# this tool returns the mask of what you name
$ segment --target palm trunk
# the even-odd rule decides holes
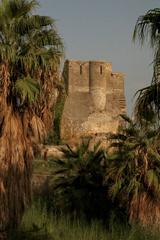
[[[11,228],[15,228],[20,222],[25,208],[29,203],[31,199],[31,172],[32,166],[31,162],[33,154],[32,153],[31,143],[28,139],[24,131],[24,121],[23,117],[16,113],[14,113],[12,107],[9,107],[5,116],[2,128],[2,134],[0,140],[0,195],[0,222],[1,230],[6,231]]]
[[[129,219],[131,223],[140,223],[142,226],[147,227],[152,227],[159,228],[160,218],[160,211],[159,198],[158,196],[154,198],[150,199],[152,198],[145,192],[141,193],[139,193],[139,196],[133,196],[133,197],[130,204],[129,215]]]
[[[2,65],[0,71],[3,81],[3,86],[0,86],[1,91],[0,94],[0,239],[4,239],[4,233],[18,226],[22,218],[25,208],[31,203],[31,178],[32,170],[33,148],[33,143],[36,143],[42,140],[46,134],[46,127],[48,131],[53,122],[51,115],[51,108],[54,104],[53,89],[53,79],[50,78],[43,87],[44,89],[43,95],[39,102],[39,108],[32,108],[32,110],[27,109],[24,113],[18,111],[18,109],[13,109],[12,104],[8,96],[10,96],[10,79],[9,72],[6,65]]]
[[[17,226],[21,219],[26,205],[30,203],[31,197],[31,162],[33,154],[32,153],[31,143],[29,139],[25,130],[27,126],[25,114],[19,114],[18,112],[14,112],[12,106],[9,102],[8,97],[9,93],[10,79],[7,69],[7,65],[1,65],[0,73],[3,79],[3,83],[1,83],[0,102],[0,239],[4,238],[6,232],[11,228],[17,227]]]
[[[48,72],[42,74],[42,71],[39,75],[39,79],[41,79],[42,90],[41,93],[40,97],[37,102],[35,111],[39,117],[43,122],[46,130],[47,132],[53,129],[54,116],[53,111],[54,107],[56,103],[57,99],[59,93],[58,86],[60,80],[59,77],[57,73],[59,71],[55,70],[57,71]]]

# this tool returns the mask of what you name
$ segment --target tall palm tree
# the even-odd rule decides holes
[[[120,128],[119,132],[110,136],[111,144],[113,151],[108,158],[109,160],[109,164],[107,176],[107,179],[110,185],[110,193],[114,200],[115,196],[121,203],[121,205],[127,206],[129,215],[130,222],[139,222],[145,226],[158,225],[160,220],[160,203],[159,205],[160,197],[160,158],[159,151],[157,148],[157,130],[149,127],[139,128],[139,126],[129,118],[125,116],[122,116],[125,121],[125,125]]]
[[[61,57],[63,53],[63,46],[62,41],[56,30],[53,19],[49,17],[45,16],[34,15],[33,13],[39,3],[35,0],[2,0],[0,6],[0,231],[4,231],[8,228],[17,226],[20,221],[25,208],[30,201],[31,197],[31,169],[33,154],[33,143],[43,139],[46,132],[47,125],[50,121],[51,113],[51,108],[54,102],[53,96],[56,85],[57,73],[59,66]]]
[[[136,108],[135,112],[137,116],[141,117],[141,113],[145,111],[146,113],[149,112],[154,112],[159,115],[160,105],[159,95],[160,75],[160,9],[156,7],[156,9],[149,10],[147,13],[139,17],[135,26],[133,37],[134,42],[138,37],[138,39],[143,46],[144,41],[149,41],[150,45],[153,50],[154,54],[153,65],[153,76],[151,86],[149,86],[138,91],[139,95],[139,96],[136,103]]]

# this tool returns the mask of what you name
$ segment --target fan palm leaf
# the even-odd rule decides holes
[[[54,160],[55,166],[53,184],[53,188],[55,193],[62,198],[69,202],[70,208],[76,212],[80,212],[84,214],[89,218],[91,214],[90,209],[92,209],[92,215],[94,215],[97,211],[93,211],[95,202],[102,201],[102,195],[105,203],[107,200],[107,192],[106,187],[104,183],[105,175],[105,170],[106,172],[104,161],[105,163],[105,158],[104,151],[100,148],[100,144],[96,145],[93,150],[89,149],[89,141],[81,144],[77,148],[73,150],[73,149],[68,146],[68,147],[64,149],[64,159]],[[99,212],[97,215],[103,210],[101,205],[101,210],[99,208]],[[98,211],[98,203],[97,205],[97,209]],[[103,203],[99,203],[100,205]],[[61,206],[62,208],[65,206]]]
[[[149,10],[146,14],[139,17],[136,24],[133,35],[133,39],[134,41],[137,37],[139,39],[141,44],[142,44],[143,46],[144,40],[145,42],[147,37],[151,46],[151,47],[156,48],[160,46],[157,46],[159,40],[160,28],[160,9],[158,8],[154,8],[156,9]]]
[[[15,84],[15,90],[17,97],[18,95],[20,96],[20,100],[19,104],[23,104],[24,100],[27,99],[31,103],[35,102],[36,98],[38,97],[39,91],[39,87],[37,81],[31,78],[29,78],[25,77],[27,78],[18,79]],[[18,103],[17,104],[18,106]]]
[[[148,121],[153,120],[155,119],[155,115],[156,113],[159,117],[160,103],[160,98],[159,100],[160,92],[160,83],[155,83],[153,84],[140,90],[136,93],[139,94],[137,99],[136,102],[135,109],[134,111],[136,119],[140,122],[144,119]]]

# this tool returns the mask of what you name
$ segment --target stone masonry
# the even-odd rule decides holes
[[[79,142],[82,137],[95,136],[101,136],[109,132],[116,132],[119,124],[119,114],[125,113],[125,109],[124,78],[124,74],[120,73],[112,73],[112,64],[107,62],[101,61],[80,61],[66,60],[64,67],[64,71],[63,73],[66,87],[67,95],[62,116],[61,123],[61,137],[63,141],[69,143],[74,144]]]

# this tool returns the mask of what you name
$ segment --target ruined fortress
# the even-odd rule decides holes
[[[66,60],[64,67],[64,78],[66,87],[67,95],[62,116],[61,123],[61,137],[64,142],[77,143],[82,137],[93,136],[100,136],[109,132],[116,132],[119,124],[119,115],[125,112],[126,103],[125,105],[124,83],[124,74],[120,73],[112,73],[112,64],[107,62],[101,61],[80,61]]]

